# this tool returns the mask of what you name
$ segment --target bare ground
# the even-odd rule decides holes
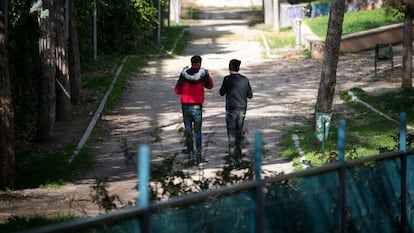
[[[254,134],[258,131],[262,131],[264,144],[263,175],[268,176],[291,172],[293,167],[292,163],[279,157],[280,149],[278,143],[284,133],[285,128],[305,121],[312,116],[318,90],[322,61],[300,57],[300,53],[294,53],[276,58],[265,58],[265,52],[259,42],[262,31],[255,30],[251,25],[251,20],[241,19],[233,16],[217,20],[211,19],[188,21],[191,40],[183,53],[175,58],[154,59],[139,72],[131,76],[127,90],[115,110],[104,115],[98,123],[101,139],[92,146],[98,151],[98,164],[86,175],[72,184],[54,190],[38,189],[29,189],[0,192],[0,219],[4,220],[11,216],[18,216],[72,214],[84,216],[92,216],[103,212],[91,200],[92,187],[96,178],[108,178],[110,195],[118,195],[122,206],[135,201],[138,194],[136,190],[137,173],[135,163],[126,163],[123,146],[125,142],[132,153],[142,144],[150,145],[152,161],[159,161],[165,153],[180,153],[180,158],[184,160],[182,137],[178,131],[182,124],[179,96],[174,94],[173,89],[179,73],[183,67],[189,65],[190,56],[200,54],[203,58],[203,67],[207,68],[213,77],[215,85],[214,89],[206,91],[206,99],[204,107],[203,140],[208,143],[203,150],[203,154],[208,161],[201,169],[194,168],[194,174],[201,173],[213,175],[223,164],[227,149],[224,109],[224,98],[219,96],[218,91],[223,77],[228,73],[227,69],[228,61],[234,57],[242,60],[240,72],[249,77],[254,93],[253,99],[249,103],[245,126],[248,143],[243,152],[250,155],[254,153]],[[336,93],[351,87],[361,87],[368,91],[376,91],[398,87],[401,83],[397,72],[391,80],[374,79],[374,55],[372,50],[362,52],[342,55],[338,65]],[[88,111],[81,111],[76,117],[82,124],[57,126],[61,135],[67,133],[80,138],[91,117]],[[347,111],[337,96],[335,96],[334,111]],[[397,48],[395,54],[396,64],[400,63],[401,59]],[[208,15],[217,17],[220,12],[210,11]],[[153,142],[154,135],[161,137],[161,141]]]

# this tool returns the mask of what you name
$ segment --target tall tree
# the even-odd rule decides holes
[[[80,60],[79,43],[77,26],[76,19],[76,15],[75,0],[66,0],[69,1],[69,35],[68,42],[69,50],[68,48],[69,62],[69,72],[71,92],[71,98],[72,104],[80,104],[82,100],[81,72],[80,67]]]
[[[412,58],[412,38],[413,34],[412,29],[413,24],[412,22],[414,18],[414,4],[412,0],[384,0],[384,6],[389,7],[396,10],[404,15],[404,22],[403,49],[402,54],[403,52],[403,65],[402,69],[403,69],[401,88],[412,88],[412,68],[413,70],[412,63],[413,59]]]
[[[345,0],[331,0],[330,5],[331,6],[329,16],[328,27],[325,45],[323,62],[317,100],[315,108],[315,113],[318,112],[329,113],[331,112],[334,95],[335,91],[336,81],[336,74],[339,55],[342,31],[342,27],[344,18]]]
[[[52,133],[56,117],[56,90],[55,86],[56,70],[56,43],[55,45],[56,33],[53,19],[50,15],[54,7],[54,0],[38,0],[35,11],[39,11],[38,18],[40,31],[39,42],[39,49],[41,64],[41,74],[39,102],[37,133],[37,141],[44,142],[50,140]]]
[[[406,1],[405,6],[404,21],[404,25],[403,48],[403,74],[401,87],[404,88],[412,88],[412,68],[413,70],[412,63],[412,36],[413,32],[412,31],[414,10],[413,9],[413,5],[412,1]]]
[[[60,0],[58,1],[54,1],[52,10],[50,12],[50,16],[53,23],[55,32],[56,54],[56,62],[55,60],[56,68],[56,120],[68,120],[71,115],[71,105],[70,86],[69,73],[68,56],[67,52],[68,50],[68,46],[65,34],[65,0]]]
[[[7,43],[7,28],[8,0],[0,0],[0,177],[0,187],[8,187],[13,188],[15,180],[15,169],[14,171],[15,163],[14,138],[14,120],[13,122],[14,115],[11,97],[11,89],[8,64]]]

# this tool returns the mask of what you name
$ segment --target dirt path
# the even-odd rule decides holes
[[[95,178],[108,178],[110,195],[118,195],[124,204],[135,200],[137,196],[136,186],[137,176],[134,164],[126,163],[123,146],[125,141],[131,152],[136,151],[139,145],[146,144],[151,147],[151,159],[155,161],[160,159],[162,155],[177,153],[184,159],[182,137],[177,131],[182,125],[181,109],[178,96],[172,91],[182,67],[188,66],[191,55],[200,54],[203,58],[203,67],[207,68],[213,77],[215,85],[214,89],[206,91],[206,98],[204,108],[203,141],[209,141],[209,145],[204,147],[203,153],[208,161],[203,168],[206,173],[216,171],[224,162],[223,158],[227,152],[227,142],[224,111],[224,98],[218,94],[222,79],[228,72],[228,61],[234,57],[242,60],[240,72],[249,77],[253,90],[253,99],[249,101],[245,126],[248,131],[246,137],[249,143],[244,150],[245,154],[254,155],[254,133],[260,130],[263,134],[264,147],[263,170],[265,175],[272,175],[293,170],[292,163],[280,158],[278,144],[284,132],[284,128],[302,122],[312,114],[319,84],[321,61],[293,56],[280,59],[268,59],[264,57],[265,52],[259,42],[261,33],[248,26],[248,21],[231,17],[231,20],[204,20],[192,21],[189,29],[191,41],[182,54],[174,59],[154,59],[142,70],[131,77],[127,90],[121,101],[114,110],[101,118],[107,133],[98,144],[93,145],[99,152],[99,162],[95,169],[84,179],[58,190],[21,190],[19,201],[9,203],[5,206],[0,206],[0,216],[38,214],[52,214],[63,213],[93,215],[101,211],[90,201],[91,187]],[[373,72],[373,51],[365,52],[341,56],[337,76],[337,94],[340,90],[355,86],[365,87],[370,90],[384,87],[384,83],[374,83],[369,77]],[[341,102],[335,98],[335,109],[341,112]],[[161,136],[161,142],[152,143],[155,134]],[[398,80],[394,83],[386,83],[387,87],[399,86]]]

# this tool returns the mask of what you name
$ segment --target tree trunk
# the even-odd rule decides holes
[[[37,138],[38,142],[45,142],[50,140],[55,122],[56,104],[56,92],[55,88],[56,68],[56,47],[55,42],[56,34],[53,19],[50,15],[43,17],[39,16],[40,37],[39,40],[39,49],[41,64],[41,74],[40,95],[38,115]],[[43,9],[49,10],[49,14],[53,14],[53,9],[54,0],[43,0]]]
[[[76,19],[75,0],[69,0],[69,50],[68,48],[69,56],[69,72],[71,91],[71,98],[72,104],[80,104],[82,100],[81,72],[80,67],[79,41],[78,36]]]
[[[403,74],[401,88],[412,88],[412,27],[413,23],[412,22],[413,18],[412,9],[412,4],[408,4],[406,5],[407,9],[405,13],[404,24],[404,29],[403,50]]]
[[[15,180],[15,162],[14,139],[14,115],[11,97],[11,88],[8,64],[7,43],[7,26],[8,0],[0,0],[0,172],[0,187],[2,188],[6,187],[13,188]]]
[[[321,77],[315,109],[315,116],[317,112],[330,113],[332,109],[332,105],[335,91],[336,81],[336,75],[337,67],[339,56],[340,46],[342,31],[342,27],[344,16],[344,10],[345,4],[344,0],[331,0],[331,7],[329,15],[328,29],[325,44],[324,56],[322,68]]]
[[[67,50],[68,47],[66,42],[65,33],[65,0],[60,0],[58,1],[54,1],[54,8],[50,13],[53,19],[56,33],[55,35],[56,45],[56,120],[68,120],[71,115],[71,103],[70,88],[69,71]]]

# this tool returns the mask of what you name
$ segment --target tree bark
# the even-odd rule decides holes
[[[56,47],[55,42],[56,34],[53,17],[47,15],[43,17],[39,16],[39,25],[40,29],[39,44],[39,49],[41,64],[41,76],[39,108],[38,113],[37,140],[40,142],[46,142],[50,140],[52,133],[56,117],[56,91],[55,87],[56,69]],[[53,9],[54,0],[43,0],[43,10],[49,10],[49,14],[53,14]]]
[[[79,43],[76,19],[75,0],[69,0],[69,50],[68,48],[69,56],[69,72],[71,91],[71,98],[72,104],[80,104],[82,101],[82,96],[81,75],[80,64]]]
[[[412,15],[413,8],[411,4],[407,4],[406,9],[404,21],[404,36],[403,43],[403,74],[401,88],[412,88],[412,39],[413,13]]]
[[[342,31],[342,27],[344,15],[345,0],[331,0],[331,7],[329,15],[328,29],[325,43],[324,56],[321,74],[321,78],[319,87],[317,100],[315,108],[315,117],[317,112],[330,113],[332,109],[332,105],[335,91],[336,81],[336,75],[337,67],[339,56],[340,46]]]
[[[56,120],[66,120],[70,119],[71,113],[71,106],[70,85],[69,74],[68,57],[67,53],[68,47],[65,36],[65,0],[60,0],[58,1],[54,1],[54,7],[52,13],[56,34],[55,41],[56,39]]]
[[[5,187],[13,188],[15,183],[15,172],[14,127],[14,114],[11,96],[11,87],[8,64],[7,43],[7,28],[8,0],[0,0],[0,172],[0,187],[4,188]]]

